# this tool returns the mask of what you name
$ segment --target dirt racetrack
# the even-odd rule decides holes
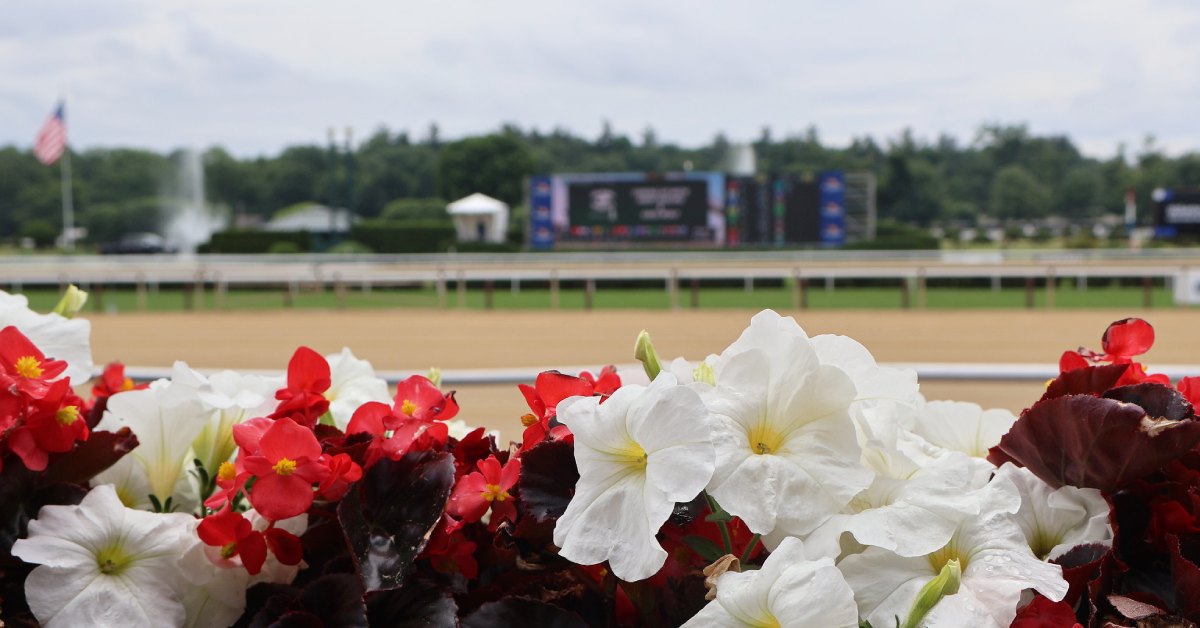
[[[97,364],[115,360],[138,366],[167,366],[180,359],[197,368],[284,369],[293,350],[301,343],[328,354],[347,346],[381,370],[422,371],[433,365],[446,369],[576,366],[633,362],[632,345],[639,330],[648,329],[664,359],[682,355],[694,360],[721,350],[736,338],[754,311],[501,311],[405,310],[381,311],[294,311],[171,313],[93,315],[93,348]],[[1099,350],[1100,336],[1110,321],[1139,315],[1155,324],[1158,341],[1146,360],[1150,364],[1195,364],[1200,343],[1200,315],[1186,308],[1143,312],[1106,310],[1004,311],[909,311],[831,310],[791,312],[809,334],[838,333],[858,339],[882,362],[940,362],[1055,363],[1063,350],[1084,345]],[[504,438],[519,438],[519,416],[527,410],[514,385],[459,387],[460,416],[473,424],[500,429]],[[922,382],[922,391],[928,399],[960,399],[1018,411],[1038,398],[1040,383],[984,383]]]

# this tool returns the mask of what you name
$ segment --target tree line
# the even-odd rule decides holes
[[[724,170],[731,141],[719,133],[706,145],[691,148],[659,140],[651,128],[635,137],[617,133],[606,123],[598,136],[590,139],[562,129],[545,132],[506,125],[492,133],[445,142],[434,124],[420,137],[382,127],[351,150],[315,144],[293,145],[272,156],[239,158],[216,146],[203,152],[207,202],[247,221],[264,220],[282,208],[309,201],[352,208],[357,217],[396,220],[438,219],[445,201],[481,191],[516,206],[523,201],[522,179],[534,173],[580,172]],[[1025,125],[988,125],[966,143],[946,135],[927,141],[907,131],[885,141],[863,136],[841,147],[823,144],[816,129],[777,138],[766,127],[752,144],[760,172],[795,174],[830,169],[873,172],[877,179],[879,218],[922,227],[951,221],[972,224],[983,216],[1006,221],[1058,216],[1075,221],[1122,210],[1125,190],[1134,189],[1141,208],[1148,208],[1154,187],[1200,187],[1200,152],[1169,157],[1150,136],[1134,151],[1122,146],[1109,158],[1086,157],[1066,135],[1033,135]],[[124,232],[154,230],[167,192],[178,172],[181,154],[126,148],[95,148],[72,154],[77,223],[88,228],[92,242],[110,241]],[[24,147],[0,147],[0,240],[11,241],[22,236],[51,241],[61,227],[59,165],[43,166]]]

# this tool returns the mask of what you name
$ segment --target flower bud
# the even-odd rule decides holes
[[[73,318],[85,306],[89,294],[71,283],[68,287],[60,300],[53,310],[53,312],[67,318]]]
[[[654,348],[649,333],[643,329],[638,336],[635,345],[635,358],[642,363],[645,371],[651,381],[653,381],[661,371],[662,367]]]
[[[926,616],[944,596],[957,594],[961,581],[961,570],[959,560],[950,558],[945,564],[938,575],[925,585],[918,594],[906,621],[902,624],[903,628],[917,628]]]

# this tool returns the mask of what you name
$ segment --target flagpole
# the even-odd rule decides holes
[[[63,155],[61,160],[63,216],[63,245],[69,251],[74,251],[74,226],[73,195],[71,183],[70,151],[69,144],[64,147]]]

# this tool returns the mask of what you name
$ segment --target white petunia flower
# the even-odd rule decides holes
[[[572,397],[558,404],[557,419],[574,433],[574,453],[580,475],[572,500],[555,525],[554,541],[563,557],[579,564],[589,565],[608,560],[614,574],[626,581],[640,580],[655,574],[663,565],[667,555],[654,536],[669,517],[676,503],[689,501],[702,491],[715,470],[711,423],[703,402],[695,392],[681,385],[668,373],[662,373],[648,387],[624,385],[601,405],[598,397]]]
[[[1022,503],[1016,518],[1035,556],[1048,560],[1057,558],[1077,545],[1090,543],[1111,544],[1113,535],[1109,520],[1110,508],[1098,489],[1065,486],[1055,489],[1024,468],[1006,462],[996,472],[996,477],[1011,480],[1021,495]]]
[[[963,518],[978,515],[980,504],[968,494],[977,488],[972,459],[961,453],[943,451],[921,465],[914,461],[922,459],[918,446],[902,437],[890,445],[873,440],[864,447],[862,462],[877,475],[871,485],[856,496],[842,512],[830,518],[805,539],[809,555],[837,557],[842,552],[841,535],[848,531],[859,544],[879,547],[904,556],[921,556],[935,551],[948,543]],[[778,537],[767,540],[768,547],[778,542]]]
[[[390,402],[387,382],[376,376],[374,369],[369,361],[356,358],[349,348],[345,348],[339,353],[326,356],[331,372],[331,386],[324,394],[330,402],[329,412],[336,426],[341,430],[345,429],[357,408],[369,401]]]
[[[73,385],[83,384],[92,378],[94,366],[90,344],[90,321],[81,318],[69,319],[55,313],[40,314],[28,308],[28,299],[22,295],[14,295],[0,290],[0,329],[13,325],[49,358],[66,361],[68,365],[62,376],[70,378]]]
[[[703,397],[718,422],[713,435],[717,450],[717,470],[707,490],[726,511],[741,518],[754,533],[769,534],[778,529],[782,535],[802,536],[842,509],[871,482],[874,475],[859,462],[860,450],[850,409],[859,395],[854,383],[844,370],[823,363],[812,343],[795,322],[768,310],[756,315],[742,335],[715,360],[716,386]]]
[[[206,377],[190,369],[184,362],[176,362],[170,386],[179,386],[182,393],[190,389],[195,398],[208,412],[208,419],[192,443],[193,452],[189,459],[199,459],[209,475],[214,475],[222,462],[229,460],[236,448],[232,430],[233,426],[252,418],[266,416],[273,412],[278,403],[274,396],[276,390],[283,386],[283,378],[244,375],[228,369]]]
[[[912,431],[932,444],[945,449],[962,452],[977,458],[986,459],[989,449],[999,443],[1002,436],[1008,432],[1017,417],[1006,409],[984,409],[976,403],[952,401],[929,401],[919,407]]]
[[[189,532],[194,523],[193,517],[181,514],[155,514],[124,508],[111,486],[98,486],[88,493],[78,506],[45,506],[36,519],[29,522],[29,538],[17,540],[11,553],[27,562],[40,565],[26,578],[25,591],[30,607],[39,622],[48,627],[103,626],[147,626],[180,625],[185,621],[185,610],[180,600],[185,589],[177,565],[183,551],[193,540]]]
[[[925,556],[904,557],[877,547],[846,557],[837,565],[855,593],[860,615],[876,626],[893,626],[898,618],[905,621],[919,592],[952,559],[958,560],[962,573],[958,593],[941,598],[922,624],[931,627],[959,628],[966,625],[975,628],[1007,628],[1016,614],[1022,591],[1031,587],[1053,601],[1062,600],[1068,588],[1060,567],[1040,560],[1032,554],[1014,517],[1020,507],[1020,495],[1012,482],[1004,478],[997,478],[970,496],[980,503],[980,515],[963,517],[946,546]]]
[[[716,580],[716,598],[683,626],[689,627],[754,628],[777,626],[802,626],[808,628],[857,628],[859,621],[853,592],[831,559],[806,560],[804,545],[798,539],[789,538],[768,556],[761,569],[742,573],[726,572]]]
[[[192,466],[191,446],[196,437],[209,423],[211,412],[196,397],[195,389],[181,385],[172,385],[166,380],[160,380],[147,389],[120,392],[109,397],[104,415],[97,426],[97,430],[114,431],[128,426],[138,439],[139,445],[111,467],[97,475],[92,484],[113,483],[123,502],[131,506],[144,507],[149,503],[147,495],[154,495],[162,504],[169,496],[186,509],[199,497],[191,487],[190,478],[185,472]],[[148,488],[148,493],[140,492]]]

